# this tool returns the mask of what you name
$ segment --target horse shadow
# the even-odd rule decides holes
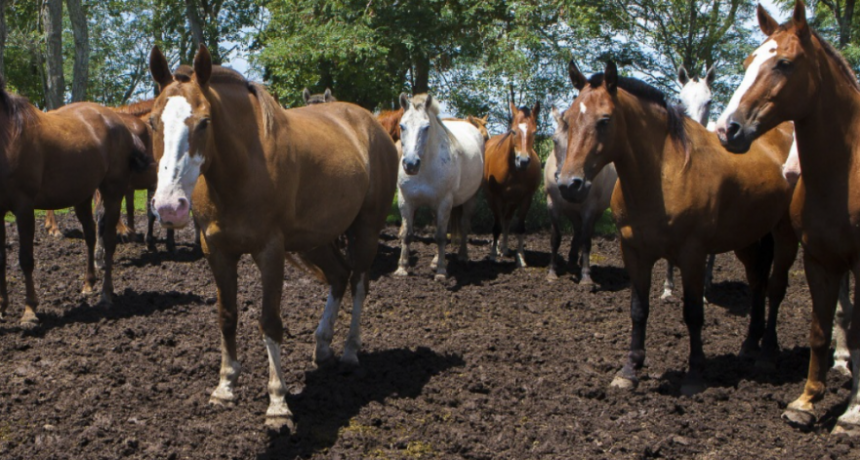
[[[713,283],[710,290],[706,293],[706,297],[709,303],[726,309],[730,314],[743,317],[749,315],[750,305],[750,297],[748,285],[746,283],[738,281],[724,281],[719,283]]]
[[[426,347],[419,347],[414,351],[402,348],[359,354],[363,375],[341,373],[335,365],[305,372],[305,386],[300,394],[287,397],[296,425],[296,430],[288,435],[269,429],[266,451],[257,455],[257,460],[305,458],[329,449],[336,443],[341,430],[354,424],[353,418],[370,403],[385,404],[386,400],[406,398],[412,399],[417,398],[431,378],[451,368],[464,366],[464,360],[458,355],[440,354]],[[370,426],[359,427],[372,432],[382,421],[373,420]]]
[[[40,321],[39,325],[34,327],[23,327],[16,324],[6,332],[20,331],[24,336],[42,337],[51,330],[64,327],[71,324],[90,323],[97,323],[108,320],[118,320],[141,316],[148,316],[154,313],[178,307],[204,303],[204,299],[198,295],[173,291],[165,292],[137,292],[127,287],[121,294],[115,294],[113,305],[108,306],[100,302],[93,305],[89,303],[89,299],[82,299],[77,306],[60,313],[52,311],[42,311],[38,313]],[[93,301],[97,302],[98,297],[92,297]]]
[[[159,266],[166,262],[188,263],[197,261],[203,258],[203,253],[201,249],[192,244],[177,244],[175,253],[160,250],[152,251],[147,250],[135,257],[123,257],[114,262],[124,267],[133,267],[140,268],[148,266]]]

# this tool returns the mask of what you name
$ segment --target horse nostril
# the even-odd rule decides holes
[[[573,177],[575,178],[572,178],[571,183],[570,185],[572,189],[577,190],[581,189],[584,182],[582,178],[577,177]]]
[[[185,198],[179,198],[178,200],[179,204],[177,208],[177,212],[183,212],[189,209],[189,203],[187,199]]]
[[[738,122],[734,121],[730,121],[727,127],[726,134],[729,139],[734,138],[735,138],[740,131],[741,130],[741,126]]]

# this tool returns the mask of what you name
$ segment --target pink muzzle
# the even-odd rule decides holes
[[[190,221],[190,203],[188,199],[184,197],[177,197],[173,196],[165,199],[153,198],[152,207],[159,218],[160,223],[168,227],[180,228],[186,226]]]

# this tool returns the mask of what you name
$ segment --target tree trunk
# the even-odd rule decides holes
[[[853,18],[855,4],[855,0],[846,0],[843,17],[839,21],[840,28],[839,41],[839,47],[842,51],[850,43],[851,29]]]
[[[5,66],[4,62],[5,56],[5,49],[7,34],[7,29],[6,25],[5,12],[7,0],[0,0],[0,77],[5,78]]]
[[[75,52],[73,76],[72,91],[72,102],[82,101],[86,99],[88,80],[88,68],[89,52],[88,29],[86,14],[83,8],[81,0],[66,0],[67,7],[73,31],[75,47]]]
[[[63,74],[62,35],[62,0],[45,0],[43,7],[43,20],[46,37],[46,70],[47,74],[46,83],[46,104],[48,110],[53,110],[63,106],[65,86]]]
[[[422,53],[420,53],[413,58],[413,83],[412,94],[418,94],[427,93],[429,89],[430,58]]]
[[[200,19],[199,14],[195,0],[185,0],[186,8],[186,18],[189,24],[191,30],[194,43],[195,52],[201,43],[205,43],[202,26],[202,23]]]

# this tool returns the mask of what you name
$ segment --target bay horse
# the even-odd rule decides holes
[[[92,212],[92,197],[97,189],[105,199],[105,223],[107,230],[104,235],[106,252],[101,302],[112,304],[112,260],[116,243],[116,226],[120,213],[121,200],[133,170],[141,171],[149,166],[146,155],[118,115],[111,109],[92,103],[74,103],[46,113],[37,110],[25,98],[8,93],[3,84],[0,88],[0,143],[0,216],[10,211],[15,215],[19,236],[19,263],[24,273],[26,292],[25,307],[21,322],[25,324],[39,323],[36,313],[38,300],[33,277],[35,263],[33,253],[35,226],[34,209],[52,210],[73,207],[82,226],[87,248],[87,258],[83,292],[92,292],[95,281],[94,250],[96,235]],[[0,317],[5,316],[9,303],[6,282],[6,257],[4,244],[0,256]],[[0,224],[0,242],[5,241],[5,226]]]
[[[400,125],[403,154],[397,180],[399,209],[403,220],[400,232],[401,252],[396,276],[408,276],[409,258],[409,245],[413,236],[414,213],[420,206],[429,206],[435,214],[437,252],[430,267],[437,272],[434,277],[438,282],[447,279],[447,266],[445,250],[449,220],[453,223],[452,236],[461,238],[458,259],[463,262],[468,260],[468,236],[471,217],[477,201],[477,194],[482,182],[484,163],[484,142],[481,133],[471,123],[460,121],[440,121],[439,116],[439,104],[428,94],[421,94],[409,99],[404,92],[400,97],[400,104],[404,111]]]
[[[753,140],[765,136],[775,126],[787,120],[794,121],[799,159],[802,171],[791,205],[792,221],[802,243],[805,272],[812,298],[809,370],[803,393],[787,407],[782,417],[792,425],[806,428],[815,423],[814,404],[823,397],[826,387],[827,363],[833,321],[842,278],[849,273],[854,275],[856,301],[860,277],[860,146],[856,139],[860,133],[860,87],[852,68],[833,46],[824,40],[807,22],[805,4],[798,0],[789,21],[780,26],[760,4],[757,10],[759,26],[768,39],[747,58],[745,76],[716,127],[721,141],[731,152],[743,153],[749,150]],[[853,384],[848,407],[838,419],[834,431],[860,435],[860,371],[860,308],[852,311],[847,337],[853,368]]]
[[[259,324],[268,354],[269,367],[267,424],[275,426],[292,425],[292,416],[285,399],[287,391],[280,362],[280,347],[284,332],[280,311],[284,279],[284,263],[288,252],[296,252],[303,263],[331,287],[316,337],[314,361],[321,366],[333,360],[333,327],[347,287],[352,290],[352,319],[340,363],[356,367],[360,348],[360,315],[369,287],[369,271],[376,254],[379,235],[391,205],[396,185],[397,152],[389,137],[369,112],[353,104],[338,102],[284,110],[262,85],[250,82],[234,70],[213,65],[207,47],[200,45],[192,67],[182,66],[173,75],[162,52],[155,46],[150,56],[150,72],[161,89],[151,115],[155,156],[161,158],[153,207],[163,225],[179,228],[191,222],[191,207],[201,230],[203,251],[215,278],[222,353],[220,380],[209,401],[215,405],[235,401],[234,389],[241,370],[236,351],[238,262],[242,255],[250,253],[262,276],[262,306]],[[346,256],[340,252],[337,240],[346,234]]]
[[[582,202],[576,203],[564,199],[561,195],[557,179],[567,154],[569,128],[565,116],[567,111],[559,112],[554,106],[551,113],[556,121],[557,127],[553,135],[553,154],[547,159],[544,171],[544,181],[551,224],[551,256],[547,280],[557,281],[557,256],[561,241],[561,233],[560,218],[565,215],[575,227],[568,259],[569,266],[578,272],[580,284],[592,284],[590,263],[591,245],[595,224],[610,205],[610,201],[618,176],[613,164],[608,164],[595,175],[588,195]]]
[[[524,107],[518,108],[510,102],[511,118],[511,126],[509,132],[491,137],[486,143],[484,159],[483,184],[486,198],[494,216],[493,235],[493,244],[490,254],[490,259],[495,262],[499,256],[499,236],[502,235],[501,256],[505,256],[508,250],[507,244],[512,218],[517,214],[517,224],[514,230],[517,234],[519,244],[515,255],[517,267],[527,267],[524,250],[525,221],[534,195],[540,185],[541,173],[540,159],[534,149],[534,143],[540,109],[540,102],[536,102],[532,108]]]
[[[320,94],[311,94],[308,88],[304,88],[303,93],[303,99],[306,106],[333,102],[337,102],[337,100],[332,94],[331,90],[328,88],[326,88],[324,93]]]
[[[777,307],[784,297],[790,265],[798,248],[792,231],[779,223],[786,220],[790,187],[780,171],[792,139],[787,126],[774,131],[751,147],[757,152],[744,156],[727,154],[714,134],[683,115],[682,109],[667,104],[663,93],[636,79],[619,77],[614,63],[608,63],[605,72],[586,79],[571,60],[569,75],[579,94],[568,110],[569,141],[567,157],[558,180],[563,198],[578,202],[587,194],[595,174],[612,161],[620,177],[610,202],[618,230],[624,263],[631,279],[631,314],[633,329],[627,362],[612,382],[612,387],[631,388],[638,384],[637,372],[645,360],[645,339],[653,264],[662,257],[680,267],[683,286],[683,314],[690,336],[689,368],[680,392],[691,395],[706,387],[702,376],[705,363],[702,340],[704,267],[707,255],[734,250],[746,268],[752,299],[750,329],[741,351],[756,349],[763,336],[761,357],[773,359],[778,347],[775,324]],[[772,315],[764,325],[764,293],[769,297]],[[769,285],[767,280],[774,257],[777,262]]]

